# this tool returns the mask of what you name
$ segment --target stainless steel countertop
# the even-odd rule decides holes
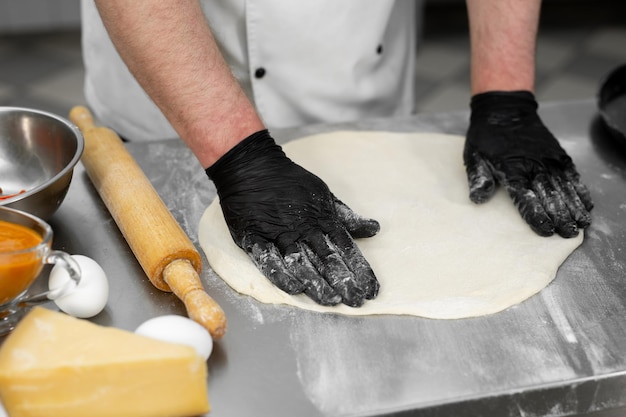
[[[594,100],[562,103],[543,103],[539,112],[575,162],[595,201],[592,226],[587,230],[584,243],[562,265],[554,282],[538,295],[503,312],[485,317],[449,321],[397,316],[355,317],[316,313],[283,306],[265,305],[233,291],[205,265],[201,277],[206,288],[225,310],[230,325],[209,360],[209,393],[213,417],[240,416],[368,416],[372,415],[417,416],[565,416],[626,407],[626,211],[626,152],[616,147],[598,127]],[[50,222],[55,232],[55,248],[89,256],[100,263],[110,278],[110,300],[105,310],[92,321],[133,331],[142,321],[161,314],[186,314],[176,296],[159,291],[149,283],[79,163],[66,200]],[[215,196],[215,190],[190,152],[178,139],[144,144],[128,144],[128,148],[198,249],[197,226],[202,213]],[[370,120],[358,123],[314,126],[271,132],[281,142],[319,132],[347,129],[436,132],[464,134],[469,114],[465,112],[446,114],[426,114],[410,118]]]

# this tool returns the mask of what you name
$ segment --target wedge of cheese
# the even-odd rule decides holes
[[[10,417],[126,417],[169,417],[196,416],[209,412],[206,362],[190,347],[155,340],[115,328],[101,326],[37,306],[27,314],[0,347],[0,398]]]

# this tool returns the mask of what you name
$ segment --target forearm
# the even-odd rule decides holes
[[[108,32],[120,55],[136,78],[205,168],[211,165],[237,143],[251,134],[265,127],[221,55],[197,1],[111,0],[97,0],[98,8]]]
[[[472,95],[493,90],[506,91],[524,90],[534,91],[535,69],[535,47],[541,0],[467,0],[468,13],[470,24],[471,50],[471,81]]]

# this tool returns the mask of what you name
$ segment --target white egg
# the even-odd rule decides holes
[[[148,337],[168,342],[186,345],[195,349],[198,354],[206,360],[210,356],[213,346],[213,342],[210,333],[200,324],[186,317],[177,315],[163,315],[147,320],[136,328],[135,333]]]
[[[64,295],[54,300],[55,304],[64,312],[72,316],[79,318],[89,318],[95,316],[103,310],[108,300],[109,290],[108,280],[104,271],[97,262],[87,256],[79,255],[70,255],[79,265],[81,272],[81,278],[79,283],[75,288]],[[59,265],[55,265],[50,272],[48,284],[50,289],[58,288],[66,284],[70,279],[69,275],[65,269]]]

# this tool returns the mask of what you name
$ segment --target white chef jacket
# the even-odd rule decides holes
[[[320,122],[341,122],[373,117],[408,115],[414,111],[414,65],[417,33],[416,29],[422,0],[318,0],[306,2],[295,0],[201,0],[202,9],[226,60],[268,128],[291,127]],[[100,121],[131,140],[151,140],[177,137],[175,131],[133,77],[113,47],[92,0],[82,0],[82,36],[85,71],[85,93],[88,103]]]

